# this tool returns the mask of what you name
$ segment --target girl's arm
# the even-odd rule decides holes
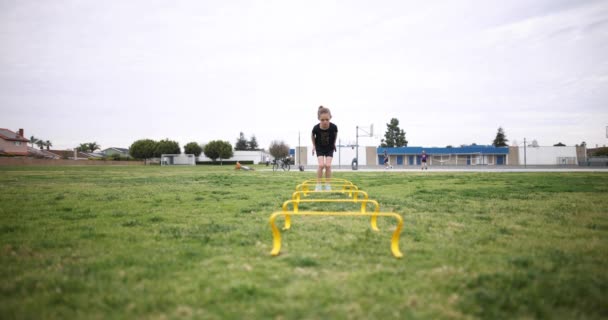
[[[333,146],[334,152],[337,151],[336,146],[336,141],[338,140],[337,137],[338,133],[336,130],[335,136],[334,143],[333,141]]]
[[[315,139],[314,132],[311,136],[312,144],[312,155],[314,155],[316,150]]]

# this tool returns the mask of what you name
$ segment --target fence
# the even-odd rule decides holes
[[[109,165],[132,166],[144,165],[144,161],[125,161],[103,160],[78,160],[56,159],[43,159],[20,157],[11,158],[9,157],[0,157],[0,166],[4,165],[5,166],[78,166],[101,165]]]

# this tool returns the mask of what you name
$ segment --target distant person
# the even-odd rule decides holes
[[[392,165],[390,165],[390,158],[388,154],[386,148],[384,151],[384,161],[385,169],[389,169],[390,167],[392,170]]]
[[[247,166],[245,166],[241,165],[239,161],[237,161],[235,168],[235,170],[240,170],[251,171],[249,170],[253,171],[254,169]]]
[[[267,154],[265,158],[266,166],[269,166],[270,164],[270,158]]]
[[[337,126],[333,123],[330,122],[332,117],[330,109],[320,106],[318,109],[318,116],[319,124],[315,125],[312,130],[312,142],[313,146],[312,153],[313,157],[317,153],[318,164],[317,173],[317,183],[314,191],[320,191],[323,189],[321,181],[323,176],[323,172],[325,169],[325,179],[326,181],[325,190],[331,190],[330,180],[332,172],[331,169],[333,154],[336,150],[336,145],[338,130]]]
[[[427,157],[428,157],[425,151],[423,149],[421,156],[421,170],[428,170],[427,161]]]

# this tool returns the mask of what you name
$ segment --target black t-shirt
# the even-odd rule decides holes
[[[320,128],[320,124],[318,124],[313,127],[312,134],[315,139],[315,149],[322,151],[333,151],[334,149],[337,136],[338,129],[336,125],[331,122],[329,128],[324,130]]]

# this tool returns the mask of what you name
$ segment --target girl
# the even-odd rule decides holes
[[[320,106],[318,110],[318,117],[319,123],[313,127],[312,134],[312,138],[313,148],[312,152],[313,156],[317,153],[318,164],[317,175],[317,184],[315,190],[320,192],[322,189],[321,180],[323,176],[323,171],[325,168],[325,182],[326,180],[325,190],[331,190],[330,182],[331,176],[331,163],[333,158],[333,154],[336,149],[336,145],[338,129],[336,125],[330,122],[332,116],[330,110],[322,106]]]

